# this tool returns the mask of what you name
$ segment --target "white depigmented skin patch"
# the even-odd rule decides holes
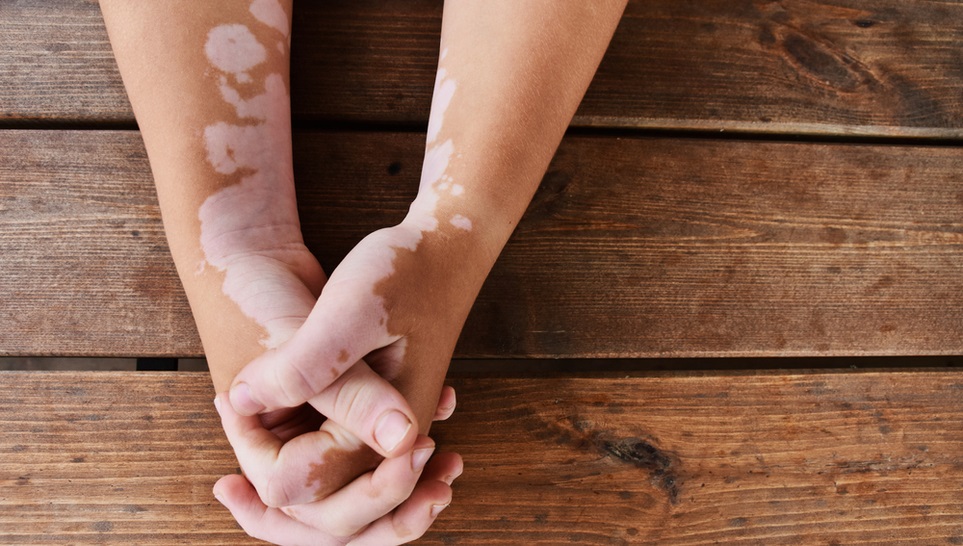
[[[436,81],[432,99],[427,136],[427,144],[430,145],[436,140],[443,124],[444,114],[448,107],[454,95],[457,85],[454,79],[447,76],[447,72],[445,68],[439,68],[436,77]]]
[[[287,39],[290,27],[287,15],[281,5],[277,0],[254,0],[251,4],[249,10],[256,19],[262,23],[278,31]]]
[[[459,214],[457,214],[451,218],[450,222],[453,226],[466,231],[471,231],[472,225],[471,220],[464,216]]]
[[[426,140],[426,149],[418,195],[409,212],[409,218],[424,231],[436,231],[439,221],[436,217],[437,207],[444,194],[454,197],[461,197],[465,192],[465,188],[460,184],[455,183],[449,172],[452,160],[456,156],[453,140],[448,138],[437,144],[443,127],[445,114],[450,105],[458,86],[456,81],[443,66],[439,66],[436,76]],[[448,49],[443,47],[439,59],[440,65],[448,55]],[[460,226],[466,225],[465,221],[459,221]]]
[[[252,68],[264,62],[267,57],[265,48],[255,37],[246,26],[238,24],[230,24],[216,27],[210,31],[205,47],[205,53],[210,62],[221,71],[233,74],[237,76],[245,73]]]
[[[421,217],[423,222],[423,231],[434,231],[437,227],[437,220],[435,216],[436,209],[441,196],[439,187],[447,183],[444,179],[454,149],[453,143],[450,139],[438,145],[428,148],[425,155],[419,189],[418,196],[412,204],[409,212],[410,216]]]
[[[218,173],[225,174],[231,174],[243,167],[253,167],[252,155],[261,155],[264,151],[257,137],[260,131],[258,126],[240,126],[222,122],[218,122],[205,128],[204,133],[205,144],[207,149],[207,159]]]
[[[412,203],[403,223],[408,229],[381,230],[368,236],[342,261],[342,265],[334,272],[324,290],[341,285],[343,277],[355,279],[362,277],[370,279],[375,289],[394,275],[398,259],[405,253],[416,253],[428,234],[439,231],[449,225],[465,233],[473,228],[472,221],[462,214],[452,214],[457,204],[454,200],[466,193],[466,188],[454,181],[452,161],[456,156],[455,143],[452,138],[446,138],[443,131],[445,113],[451,104],[458,86],[455,80],[449,75],[444,67],[439,67],[432,103],[425,153],[417,197]],[[398,339],[397,334],[389,333],[388,326],[392,319],[389,312],[389,302],[384,300],[382,314],[376,319],[387,339]],[[352,253],[357,251],[366,253],[363,270],[350,270],[343,267],[347,263],[352,263]],[[447,50],[443,49],[440,59],[447,57]]]
[[[264,87],[264,93],[246,100],[242,99],[238,91],[230,86],[225,78],[221,78],[219,87],[223,99],[234,107],[238,116],[242,118],[254,119],[268,121],[268,114],[274,104],[288,99],[288,93],[281,74],[271,74],[266,77]]]
[[[305,287],[278,291],[262,285],[262,278],[276,278],[281,263],[263,259],[265,255],[282,255],[286,251],[272,242],[298,240],[301,232],[296,218],[286,207],[272,205],[289,199],[293,203],[293,175],[291,166],[289,96],[282,74],[272,73],[264,78],[262,91],[252,96],[244,95],[230,83],[229,75],[240,84],[256,85],[247,73],[267,60],[267,51],[245,25],[230,24],[216,27],[209,32],[204,51],[212,65],[223,73],[218,79],[218,89],[222,98],[232,106],[240,123],[217,121],[204,128],[203,135],[208,161],[216,172],[226,175],[243,174],[238,183],[222,189],[207,198],[198,211],[201,228],[200,243],[205,259],[199,264],[198,275],[209,265],[224,274],[222,291],[238,305],[243,314],[263,327],[267,335],[261,342],[267,348],[276,347],[289,336],[292,326],[286,318],[294,314],[308,315],[311,309],[304,302],[313,300],[299,291],[307,292]],[[281,20],[268,4],[279,6],[275,0],[269,2],[255,1],[250,8],[259,20],[278,30]],[[279,192],[292,194],[279,199]],[[282,25],[287,28],[286,14]]]

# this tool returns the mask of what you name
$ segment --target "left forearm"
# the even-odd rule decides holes
[[[471,231],[482,237],[486,261],[492,264],[526,208],[592,78],[624,9],[625,0],[583,2],[579,0],[551,0],[472,2],[448,0],[445,7],[440,60],[429,125],[425,161],[418,198],[413,205],[407,221],[453,234]]]

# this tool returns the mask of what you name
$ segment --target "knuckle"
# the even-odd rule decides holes
[[[365,415],[368,409],[366,399],[362,387],[349,381],[340,386],[334,399],[333,410],[336,416],[340,416],[345,423],[354,423],[360,421]]]
[[[321,381],[316,376],[316,369],[309,369],[306,359],[291,359],[285,365],[276,367],[277,372],[277,382],[284,404],[291,406],[303,403],[322,390],[325,385],[321,385]]]
[[[386,506],[396,507],[401,504],[407,498],[408,494],[403,488],[395,487],[386,488],[378,492],[378,499]]]
[[[271,474],[268,478],[263,488],[263,492],[260,496],[263,503],[267,506],[273,508],[279,508],[290,504],[290,498],[287,485],[287,481],[275,474]]]
[[[409,522],[399,517],[394,517],[392,520],[392,530],[397,540],[401,541],[402,544],[418,539],[426,532],[428,527],[427,524],[419,523],[416,527],[412,527]]]
[[[411,494],[415,485],[414,481],[402,480],[381,480],[380,482],[371,482],[372,493],[384,506],[393,508],[399,505],[406,500]]]
[[[323,527],[325,531],[333,537],[344,538],[350,537],[356,533],[357,529],[349,527],[346,522],[340,521],[325,521]]]

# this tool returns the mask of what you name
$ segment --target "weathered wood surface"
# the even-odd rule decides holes
[[[963,77],[963,3],[933,0],[737,1],[633,0],[597,76],[573,124],[577,125],[782,132],[955,137],[963,136],[963,98],[958,90]],[[433,82],[441,20],[441,1],[354,1],[298,3],[293,46],[294,112],[298,120],[426,124]],[[25,0],[0,3],[0,118],[25,123],[50,121],[131,122],[132,117],[96,3],[88,0]]]
[[[456,355],[463,357],[819,356],[961,354],[963,345],[963,157],[956,148],[722,141],[693,139],[574,137],[563,144],[529,210],[492,273],[468,321]],[[4,280],[0,287],[0,354],[137,356],[201,354],[201,347],[166,247],[142,143],[134,132],[7,131],[0,133],[0,246]],[[297,135],[296,166],[305,236],[328,272],[367,233],[400,220],[416,191],[423,139],[419,134],[314,133]]]
[[[455,484],[455,499],[421,544],[957,544],[963,541],[963,397],[960,371],[916,372],[658,376],[615,379],[560,377],[537,379],[454,378],[460,407],[450,422],[437,425],[433,432],[440,445],[466,457],[466,472]],[[237,467],[211,407],[212,389],[207,374],[124,372],[0,372],[0,540],[5,543],[251,544],[209,492],[215,480]]]

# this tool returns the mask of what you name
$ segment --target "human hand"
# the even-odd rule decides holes
[[[490,265],[474,267],[490,257],[478,260],[479,248],[486,248],[470,231],[453,225],[432,230],[411,215],[404,223],[369,234],[344,259],[329,279],[307,321],[287,342],[252,361],[237,376],[230,400],[238,414],[248,416],[285,407],[298,407],[306,401],[319,409],[326,404],[317,395],[334,389],[351,393],[343,385],[357,382],[354,376],[382,377],[395,385],[411,404],[424,433],[437,404],[450,357],[462,325]],[[281,480],[288,485],[282,498],[268,493],[267,498],[282,506],[291,502],[308,502],[327,493],[327,483],[306,477],[307,470],[291,468],[292,477]],[[362,469],[376,459],[370,451],[352,455],[350,460]],[[342,403],[350,405],[359,403],[353,396],[342,396]],[[361,360],[369,366],[352,364]],[[330,384],[333,375],[341,374]],[[339,411],[348,416],[352,411]]]
[[[361,476],[335,493],[317,502],[276,508],[266,506],[245,476],[229,475],[220,479],[214,486],[215,497],[230,510],[235,519],[250,536],[281,545],[365,545],[402,544],[420,537],[451,500],[451,484],[462,472],[461,458],[453,453],[439,453],[429,460],[435,445],[428,437],[418,438],[411,452],[386,460],[375,470]],[[256,417],[243,417],[234,412],[222,392],[215,400],[225,431],[241,451],[238,458],[242,466],[261,457],[270,457],[283,444],[318,430],[318,425],[324,418],[309,405],[283,409]],[[455,392],[450,386],[444,388],[433,420],[446,420],[455,408]],[[250,437],[238,442],[240,435]],[[255,465],[256,472],[262,468]]]
[[[360,544],[399,544],[419,537],[451,499],[450,483],[461,473],[461,458],[453,453],[436,454],[421,472],[434,447],[429,438],[419,438],[413,448],[379,464],[381,458],[371,450],[362,452],[363,443],[332,419],[327,419],[308,403],[247,418],[236,415],[222,392],[218,398],[222,422],[245,476],[228,475],[215,484],[215,494],[250,535],[279,544],[343,544],[350,539]],[[243,270],[235,287],[259,316],[275,341],[284,342],[302,325],[325,279],[321,267],[301,244],[271,245],[266,243],[255,253],[248,244],[244,253],[232,258],[232,263]],[[322,493],[302,504],[285,506],[282,510],[265,505],[257,491],[263,491],[268,499],[280,495],[271,489],[284,488],[282,476],[296,476],[306,480],[312,476],[325,484]],[[378,397],[376,390],[365,396],[373,373],[364,362],[357,363],[330,390],[332,398]],[[455,407],[454,391],[448,386],[441,393],[433,419],[446,419]],[[320,403],[334,414],[339,412],[331,401]],[[285,248],[283,255],[272,249]]]

